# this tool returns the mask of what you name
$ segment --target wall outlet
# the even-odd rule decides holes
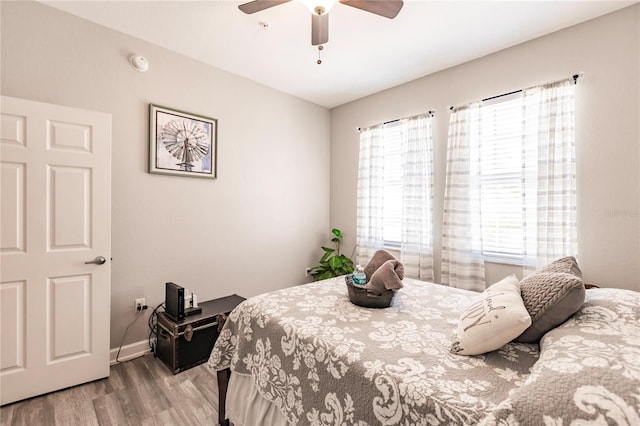
[[[310,266],[309,268],[308,266],[305,270],[305,277],[306,277],[310,276],[311,270]]]
[[[135,313],[137,313],[143,310],[145,308],[143,308],[146,304],[145,298],[137,298],[139,299],[135,299],[135,303],[134,307],[135,309]]]

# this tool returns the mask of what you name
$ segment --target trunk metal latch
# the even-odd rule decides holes
[[[189,342],[192,340],[193,334],[193,327],[190,325],[189,325],[185,328],[184,335],[185,339],[188,343]]]

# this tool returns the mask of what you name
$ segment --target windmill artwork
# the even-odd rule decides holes
[[[151,104],[150,109],[150,173],[156,173],[200,177],[216,178],[217,126],[217,120],[202,116],[183,112]]]

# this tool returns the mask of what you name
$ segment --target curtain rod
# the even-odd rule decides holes
[[[481,101],[483,102],[510,95],[517,93],[524,92],[522,91],[526,89],[521,89],[513,91],[494,96],[482,99]],[[573,75],[572,76],[575,85],[577,82],[578,78],[582,77],[584,73],[578,73]],[[453,110],[455,106],[451,106],[450,105],[449,110]]]
[[[435,110],[429,110],[427,113],[419,114],[413,116],[401,118],[399,118],[387,121],[382,123],[382,125],[390,124],[405,119],[409,119],[420,116],[420,115],[424,115],[426,114],[432,117],[435,115]],[[359,127],[358,126],[357,130],[359,133],[362,129],[363,128]]]

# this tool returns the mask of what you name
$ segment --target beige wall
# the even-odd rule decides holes
[[[330,115],[328,110],[139,40],[96,25],[38,3],[2,2],[1,41],[1,93],[5,95],[112,113],[113,122],[112,253],[111,347],[118,347],[126,325],[134,319],[133,300],[143,296],[151,306],[164,300],[164,282],[173,280],[197,293],[200,301],[235,293],[246,297],[304,282],[304,268],[313,264],[321,254],[320,245],[327,242],[329,231],[329,155]],[[219,119],[218,180],[210,180],[147,174],[149,102]],[[133,52],[146,56],[152,66],[147,73],[136,72],[127,61]],[[145,319],[138,321],[128,334],[125,344],[146,339],[148,332]]]
[[[640,289],[640,212],[639,43],[639,5],[374,95],[330,111],[193,60],[36,3],[1,2],[1,94],[106,112],[113,114],[112,309],[111,347],[117,347],[127,324],[133,319],[133,299],[144,296],[152,306],[163,301],[164,282],[171,280],[196,291],[201,301],[233,293],[247,296],[304,282],[304,267],[314,264],[331,227],[340,227],[346,235],[345,253],[351,253],[355,239],[355,198],[358,155],[358,127],[435,109],[436,169],[435,219],[441,223],[447,124],[447,107],[585,71],[578,90],[578,148],[579,258],[586,279],[603,285]],[[147,174],[147,104],[155,103],[219,119],[219,178],[214,181]],[[152,67],[143,75],[131,69],[126,58],[134,52],[148,57]],[[146,339],[147,327],[141,320],[131,330],[125,343]],[[494,281],[512,269],[488,265],[488,281]],[[182,227],[167,227],[167,222],[181,220]]]
[[[435,189],[434,212],[436,227],[436,281],[440,276],[440,242],[445,174],[446,144],[449,107],[549,81],[566,78],[577,72],[584,72],[584,78],[579,80],[577,94],[577,187],[579,247],[578,258],[586,280],[602,286],[619,287],[640,290],[640,157],[639,102],[640,6],[636,5],[614,13],[443,71],[333,109],[331,115],[331,224],[342,229],[346,237],[345,247],[352,248],[355,243],[356,211],[356,186],[359,142],[357,128],[432,110],[436,110],[435,127]],[[487,281],[491,284],[516,269],[490,263],[487,267]]]

